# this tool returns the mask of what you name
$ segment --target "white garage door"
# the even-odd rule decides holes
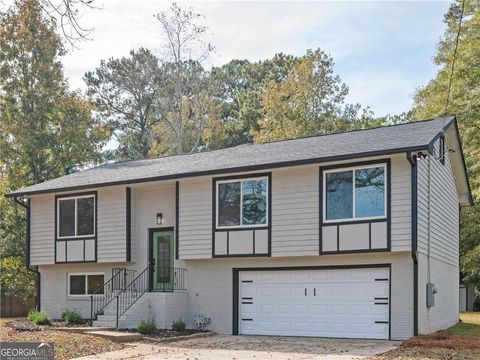
[[[358,268],[356,269],[310,270],[239,271],[239,317],[238,321],[240,334],[261,335],[304,336],[383,339],[389,339],[389,268]]]

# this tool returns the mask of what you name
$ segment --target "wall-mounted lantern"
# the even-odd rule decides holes
[[[156,218],[156,223],[157,225],[161,225],[163,221],[163,217],[162,213],[157,213]]]

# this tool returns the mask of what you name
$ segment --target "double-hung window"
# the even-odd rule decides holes
[[[324,222],[377,219],[386,218],[386,164],[365,166],[327,170],[323,172],[324,195],[323,212]]]
[[[103,293],[104,277],[104,273],[69,273],[68,276],[68,296],[74,296],[89,295],[95,293]]]
[[[94,194],[68,197],[61,197],[57,198],[57,239],[82,238],[91,237],[95,236],[95,203],[96,199]]]
[[[268,187],[269,182],[267,177],[258,177],[256,178],[249,178],[219,181],[216,184],[216,224],[217,228],[242,227],[256,227],[267,226],[268,220],[268,192],[270,191]]]

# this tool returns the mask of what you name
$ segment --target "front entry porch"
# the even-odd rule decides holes
[[[142,320],[155,319],[157,328],[164,329],[171,328],[172,322],[181,319],[185,321],[188,319],[188,292],[179,290],[170,292],[147,292],[127,309],[118,319],[118,328],[136,328]],[[113,328],[117,327],[116,312],[116,305],[113,301],[104,308],[104,313],[97,316],[97,320],[93,321],[93,327],[104,327]]]
[[[174,228],[150,228],[148,242],[148,266],[141,271],[129,270],[125,268],[118,268],[112,269],[112,277],[100,288],[91,295],[91,324],[97,326],[120,327],[136,327],[141,320],[152,318],[158,319],[161,323],[165,323],[166,319],[170,320],[165,311],[175,305],[181,313],[186,306],[182,305],[186,296],[186,269],[174,268]],[[172,311],[173,317],[178,312]]]

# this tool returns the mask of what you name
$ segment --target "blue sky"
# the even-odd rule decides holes
[[[426,84],[434,76],[436,69],[432,60],[438,42],[445,28],[443,17],[449,6],[449,2],[437,1],[408,2],[404,1],[299,2],[228,2],[179,1],[180,6],[192,6],[206,17],[205,24],[209,26],[208,37],[216,49],[209,65],[221,65],[234,58],[247,59],[254,61],[271,57],[278,52],[302,55],[308,48],[319,48],[332,55],[335,61],[335,71],[351,89],[347,100],[370,106],[377,115],[396,114],[410,109],[415,89]],[[152,15],[169,7],[170,2],[141,0],[133,1],[109,1],[95,3],[103,9],[84,11],[82,22],[85,26],[95,28],[91,35],[92,40],[80,44],[81,49],[71,51],[64,59],[65,70],[73,88],[84,88],[82,77],[85,72],[93,69],[104,59],[128,55],[129,50],[144,46],[160,53],[164,43],[157,21]]]

